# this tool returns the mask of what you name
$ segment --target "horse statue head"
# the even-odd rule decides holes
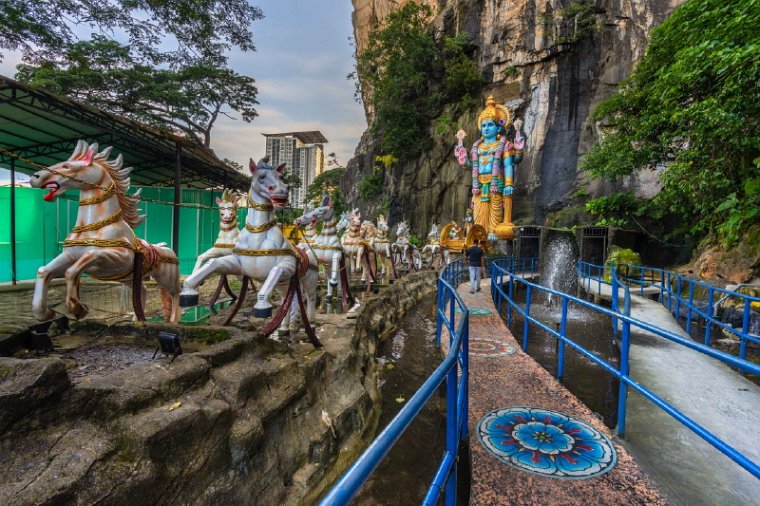
[[[361,225],[360,232],[361,236],[366,239],[370,239],[376,236],[377,230],[372,222],[366,219]]]
[[[409,233],[409,229],[408,225],[406,221],[402,221],[398,224],[396,234],[398,238],[405,237],[407,237]]]
[[[354,208],[348,215],[349,223],[352,227],[359,228],[362,222],[361,219],[361,214],[358,208]]]
[[[305,212],[293,222],[298,226],[309,225],[313,227],[320,221],[327,222],[334,217],[334,209],[331,200],[328,198],[327,200],[323,200],[321,205],[313,210]]]
[[[249,198],[257,197],[265,202],[271,202],[274,208],[279,209],[283,209],[287,206],[289,197],[288,186],[284,181],[285,171],[285,164],[281,164],[273,169],[268,163],[266,156],[257,163],[250,159],[249,166],[252,176]]]
[[[49,202],[53,202],[65,192],[70,189],[88,190],[101,189],[117,195],[122,212],[122,217],[130,227],[136,228],[146,217],[140,214],[137,205],[139,198],[139,191],[131,196],[127,194],[130,184],[130,177],[131,167],[123,167],[123,159],[121,154],[109,162],[108,157],[112,148],[108,147],[98,153],[98,143],[89,144],[83,140],[79,140],[73,153],[68,160],[59,163],[37,172],[30,177],[30,185],[35,188],[45,188],[50,191],[43,198]]]
[[[377,217],[377,230],[382,233],[387,233],[389,230],[386,217],[382,214]]]
[[[344,230],[348,227],[349,223],[349,214],[348,212],[344,212],[340,215],[340,219],[336,225],[336,230]]]
[[[222,194],[221,198],[217,197],[216,202],[219,207],[221,224],[227,227],[237,226],[237,219],[238,201],[236,196],[232,191],[225,189]]]
[[[436,223],[432,224],[430,232],[428,234],[428,238],[433,241],[438,240],[439,235],[438,226]]]

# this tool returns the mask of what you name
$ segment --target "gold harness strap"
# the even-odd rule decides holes
[[[282,249],[251,249],[233,248],[232,253],[241,256],[251,256],[255,257],[268,256],[293,256],[296,260],[299,273],[299,277],[303,277],[307,270],[309,265],[309,262],[307,253],[299,248],[291,249],[292,248]]]
[[[234,244],[218,243],[214,243],[213,247],[215,248],[224,249],[230,249],[234,248]]]
[[[106,189],[104,194],[99,196],[88,199],[84,199],[79,201],[79,206],[97,204],[105,201],[112,197],[115,193],[115,183],[112,181],[110,186]]]
[[[252,233],[257,233],[264,232],[272,228],[277,224],[276,219],[262,225],[254,226],[247,223],[245,225],[246,230]]]
[[[335,245],[335,246],[324,245],[314,244],[310,244],[310,247],[314,249],[325,250],[334,250],[339,251],[343,249],[339,246]]]
[[[142,268],[142,274],[144,275],[151,271],[161,262],[166,263],[178,264],[178,259],[161,255],[157,248],[153,245],[134,236],[133,237],[133,243],[123,240],[89,239],[76,239],[64,241],[63,247],[89,246],[96,247],[120,247],[144,254],[145,259]],[[98,280],[109,281],[121,280],[130,276],[133,272],[133,266],[128,270],[115,276],[98,276],[91,274],[87,274],[91,277]]]
[[[116,213],[103,219],[96,222],[90,224],[80,225],[73,227],[69,234],[71,234],[97,230],[111,224],[115,223],[121,219],[122,211],[120,208]]]

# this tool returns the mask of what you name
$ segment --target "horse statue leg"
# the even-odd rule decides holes
[[[240,275],[244,274],[241,268],[238,257],[234,255],[230,255],[213,259],[204,264],[198,271],[192,274],[185,279],[182,290],[180,294],[180,305],[185,307],[197,305],[199,301],[199,293],[197,288],[205,279],[214,274],[228,274]]]
[[[89,251],[83,255],[72,265],[66,269],[65,274],[67,289],[66,302],[65,304],[68,312],[78,320],[86,316],[89,310],[85,305],[81,303],[79,292],[81,275],[90,264],[99,258],[95,252]]]
[[[339,251],[334,251],[331,255],[331,271],[330,276],[328,282],[328,288],[327,295],[329,299],[328,300],[332,299],[333,292],[337,291],[338,282],[339,268],[340,257],[343,253]]]
[[[75,262],[64,254],[60,254],[49,263],[39,268],[37,272],[37,277],[35,283],[35,289],[33,297],[32,308],[35,318],[41,321],[52,320],[55,316],[55,312],[47,307],[47,293],[49,282],[53,279],[63,277],[66,269]]]
[[[275,266],[269,273],[265,281],[262,285],[257,294],[257,300],[254,306],[254,316],[258,318],[269,318],[272,314],[272,307],[269,298],[272,292],[278,284],[280,284],[282,279],[288,279],[292,276],[297,276],[295,265],[291,266],[280,263]]]
[[[162,312],[165,320],[170,323],[175,323],[179,322],[181,312],[179,303],[180,283],[179,264],[171,262],[160,262],[154,270],[150,272],[150,276],[156,281],[160,288],[162,308]],[[176,258],[176,256],[171,248],[163,247],[157,247],[162,256],[169,258]]]

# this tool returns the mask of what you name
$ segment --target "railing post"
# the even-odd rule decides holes
[[[456,297],[451,293],[449,303],[449,344],[453,341],[455,329],[456,329],[455,316],[455,311]]]
[[[531,285],[528,283],[526,293],[526,299],[525,308],[523,342],[523,351],[527,351],[528,343],[529,320],[531,300]]]
[[[705,322],[706,325],[704,343],[706,346],[710,346],[711,340],[711,323],[713,315],[713,304],[714,292],[711,286],[708,290],[708,303],[706,312],[708,316]]]
[[[682,283],[681,276],[677,274],[677,279],[676,304],[676,308],[675,317],[676,321],[680,321],[680,310],[682,291],[681,285]]]
[[[559,338],[558,339],[558,355],[557,378],[560,382],[562,381],[564,369],[564,360],[565,344],[563,339]],[[568,306],[568,299],[564,296],[562,300],[562,305],[560,329],[560,335],[564,338],[566,335],[566,329]]]
[[[469,312],[467,312],[466,320],[463,325],[462,348],[463,360],[462,358],[461,387],[464,391],[463,399],[464,404],[462,407],[462,416],[461,418],[463,427],[460,427],[460,440],[465,438],[469,432],[468,424],[469,402]]]
[[[740,337],[740,357],[742,360],[746,359],[746,337],[749,331],[750,313],[750,299],[745,297],[744,301],[745,301],[743,313],[742,333]],[[740,374],[744,374],[744,370],[740,368],[739,371]]]
[[[459,440],[457,436],[457,391],[456,387],[457,379],[457,368],[455,363],[449,371],[447,375],[446,392],[447,405],[446,414],[446,451],[455,457],[457,456]],[[446,506],[456,506],[457,465],[455,459],[446,483],[445,500]]]
[[[612,267],[611,270],[612,293],[611,304],[611,308],[614,313],[618,313],[618,295],[619,283],[617,277],[617,271],[616,267]],[[617,335],[618,331],[617,318],[614,316],[611,317],[613,335]]]
[[[687,314],[686,327],[685,329],[686,333],[690,335],[691,329],[692,312],[694,292],[694,285],[691,281],[689,284],[689,300],[687,310]]]
[[[643,267],[639,266],[640,274],[640,295],[643,296],[644,294],[644,281],[645,283],[644,272]]]
[[[507,310],[507,326],[509,327],[511,324],[512,310],[513,302],[514,276],[510,272],[508,286],[508,290],[509,302]]]
[[[444,309],[443,306],[443,293],[445,286],[439,277],[438,284],[437,300],[436,309],[436,346],[440,346],[441,341],[442,323],[442,318],[441,314]]]
[[[619,437],[624,437],[625,431],[626,415],[628,388],[627,383],[622,379],[627,377],[629,373],[630,323],[625,319],[623,319],[622,326],[621,351],[620,354],[620,372],[621,376],[619,386],[618,412],[618,416],[616,432]]]

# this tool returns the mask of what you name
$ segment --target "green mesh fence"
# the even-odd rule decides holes
[[[44,190],[28,188],[16,188],[16,230],[17,280],[35,280],[37,269],[61,253],[64,240],[76,221],[78,205],[78,196],[76,191],[69,192],[54,203],[43,201]],[[181,274],[186,275],[191,272],[198,255],[212,246],[219,232],[219,215],[216,209],[180,208],[180,235],[179,253]],[[164,242],[172,246],[172,214],[173,206],[147,202],[143,202],[139,206],[147,217],[144,223],[135,230],[136,235],[153,243]],[[1,187],[0,192],[0,283],[12,281],[10,232],[10,187]],[[213,190],[189,190],[182,190],[182,203],[199,204],[215,207],[215,197],[221,196],[221,192]],[[142,197],[168,202],[174,202],[174,188],[161,188],[145,187],[142,191]],[[240,209],[240,223],[244,222],[246,209]]]

